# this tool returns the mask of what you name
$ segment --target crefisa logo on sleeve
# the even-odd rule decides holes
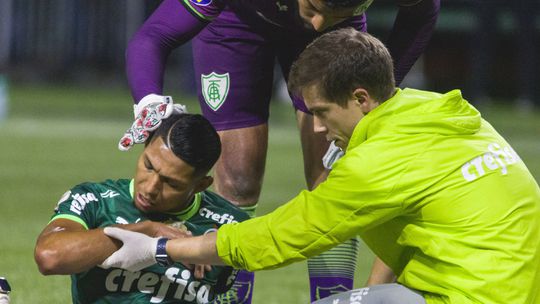
[[[211,4],[212,2],[212,0],[188,0],[192,3],[198,6],[207,6]]]

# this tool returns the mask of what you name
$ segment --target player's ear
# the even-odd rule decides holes
[[[196,187],[195,188],[195,193],[201,192],[207,189],[213,182],[213,177],[209,176],[204,176],[204,177],[200,179]]]

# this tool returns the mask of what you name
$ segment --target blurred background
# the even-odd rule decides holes
[[[100,85],[125,87],[124,54],[126,43],[141,24],[161,1],[157,0],[108,1],[104,0],[51,0],[47,1],[29,0],[1,0],[0,5],[0,71],[14,83],[74,84],[87,86]],[[411,85],[441,91],[460,87],[474,103],[497,101],[508,103],[520,102],[530,107],[539,106],[540,80],[536,72],[540,67],[539,30],[540,26],[539,11],[540,2],[532,0],[442,0],[442,7],[436,31],[426,52],[404,86]],[[167,76],[168,83],[176,83],[171,89],[186,94],[193,94],[193,81],[190,44],[178,49],[170,58]],[[368,30],[384,41],[393,23],[396,7],[393,0],[377,0],[370,8],[368,14]]]
[[[0,276],[7,277],[13,288],[12,303],[64,303],[70,301],[69,276],[42,277],[33,261],[33,246],[40,231],[47,223],[58,199],[68,189],[81,182],[132,176],[139,148],[126,154],[116,150],[117,141],[132,119],[132,101],[127,86],[124,69],[124,54],[127,41],[160,2],[156,0],[0,0],[0,146]],[[536,0],[442,0],[441,12],[435,33],[425,53],[401,85],[443,92],[458,88],[507,139],[525,162],[537,180],[540,176],[540,25],[540,2]],[[271,105],[270,146],[259,214],[267,213],[294,196],[304,186],[300,146],[294,117],[282,79],[276,75],[274,98]],[[305,263],[299,263],[283,269],[258,273],[255,288],[255,303],[307,303],[309,298]],[[190,45],[184,45],[175,51],[169,59],[165,79],[165,92],[179,102],[187,104],[190,112],[200,112],[194,96],[194,80]],[[376,0],[368,10],[368,31],[384,41],[389,33],[397,10],[392,0]],[[373,256],[364,246],[359,254],[356,285],[363,286]]]

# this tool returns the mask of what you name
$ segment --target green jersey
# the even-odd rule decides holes
[[[481,116],[479,112],[462,98],[458,90],[443,94],[406,89],[401,90],[361,119],[351,137],[345,156],[336,163],[327,179],[311,192],[305,191],[272,213],[238,225],[225,225],[218,230],[217,247],[219,256],[228,264],[251,270],[272,268],[314,256],[358,234],[366,243],[397,275],[399,283],[422,292],[428,303],[540,303],[540,190],[537,183],[515,151]]]
[[[138,272],[131,272],[120,269],[104,269],[96,267],[84,272],[71,275],[73,303],[206,303],[212,300],[216,294],[227,290],[234,281],[236,273],[231,267],[214,266],[211,271],[207,272],[202,280],[196,280],[191,272],[178,262],[169,267],[155,265]],[[196,236],[215,230],[224,223],[235,223],[249,218],[246,214],[218,195],[208,191],[196,194],[193,203],[185,210],[177,214],[144,214],[135,207],[132,196],[132,181],[125,179],[110,180],[100,183],[83,183],[73,188],[64,195],[59,202],[52,220],[61,218],[76,221],[87,229],[91,229],[118,224],[136,223],[143,220],[182,222]]]

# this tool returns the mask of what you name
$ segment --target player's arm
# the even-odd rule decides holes
[[[337,199],[332,191],[326,194],[325,184],[328,180],[313,191],[314,195],[310,192],[304,191],[293,200],[269,214],[240,223],[221,226],[217,233],[209,233],[198,237],[170,240],[166,242],[166,254],[175,261],[192,264],[230,265],[239,269],[246,269],[252,271],[279,267],[317,255],[350,238],[361,231],[362,226],[367,227],[373,221],[393,216],[400,206],[392,207],[389,203],[383,210],[377,211],[367,204],[366,209],[371,211],[364,217],[355,219],[354,213],[364,213],[358,211],[358,200],[343,202],[346,196],[342,195]],[[107,267],[115,267],[136,271],[153,264],[157,253],[157,238],[151,238],[142,234],[114,228],[106,228],[104,233],[123,242],[124,246],[109,257],[103,264]],[[342,210],[330,212],[326,207],[342,205]]]
[[[312,192],[304,191],[291,201],[269,214],[239,223],[223,225],[216,233],[209,233],[198,237],[170,240],[165,243],[166,254],[175,261],[192,264],[230,265],[239,269],[246,269],[252,271],[279,267],[317,255],[349,239],[374,223],[393,217],[400,212],[401,203],[390,203],[385,191],[357,186],[358,181],[350,181],[354,186],[349,193],[340,185],[344,182],[343,178],[335,177],[324,182]],[[106,228],[104,233],[123,242],[124,246],[109,257],[103,264],[107,267],[117,267],[133,271],[137,271],[156,262],[157,248],[157,238],[151,238],[143,234],[130,232],[122,229]],[[376,201],[384,198],[384,208],[373,208],[378,203],[369,203],[370,198]],[[364,203],[357,199],[364,196],[369,200]],[[349,171],[342,174],[342,177],[353,173]],[[335,186],[339,186],[339,192],[335,192]],[[331,174],[336,175],[334,170]],[[332,185],[328,185],[330,180]],[[365,182],[360,184],[370,184]]]
[[[123,244],[121,248],[109,256],[100,266],[104,268],[108,268],[113,267],[126,269],[130,271],[138,271],[156,263],[158,255],[172,259],[173,261],[180,262],[186,265],[192,264],[205,265],[226,265],[221,258],[217,254],[215,233],[209,233],[201,236],[179,239],[165,240],[160,237],[151,237],[147,235],[122,229],[124,227],[106,227],[103,232],[112,238],[120,240]],[[205,273],[200,273],[200,279]]]
[[[163,80],[164,72],[167,58],[173,49],[193,38],[201,29],[208,24],[210,17],[207,17],[188,5],[189,1],[184,2],[181,0],[165,0],[160,5],[136,33],[127,46],[126,57],[126,62],[127,76],[129,84],[135,103],[137,103],[144,97],[150,94],[162,95]]]
[[[395,183],[399,181],[399,177],[385,172],[380,172],[380,164],[372,159],[371,155],[355,152],[337,162],[326,180],[312,191],[303,191],[289,202],[270,213],[235,225],[225,225],[218,230],[216,242],[218,255],[225,263],[237,268],[253,271],[279,267],[315,256],[369,229],[402,213],[402,194],[393,192]],[[386,182],[373,181],[381,177]]]
[[[434,30],[439,13],[440,7],[440,0],[396,0],[399,9],[392,31],[386,44],[394,61],[394,72],[396,80],[398,86],[410,69],[426,48]]]
[[[41,273],[46,275],[59,274],[70,274],[82,272],[94,267],[102,262],[115,251],[121,247],[122,243],[115,240],[105,235],[102,228],[92,229],[88,229],[80,222],[64,218],[60,218],[52,221],[45,227],[38,238],[35,250],[35,259]],[[123,229],[143,233],[152,237],[163,236],[170,238],[182,237],[186,236],[185,232],[161,223],[147,221],[139,223],[124,225],[117,225]]]
[[[138,143],[144,143],[149,136],[149,132],[158,127],[162,119],[167,117],[174,110],[178,112],[185,112],[185,107],[172,107],[172,97],[162,95],[164,71],[167,59],[172,50],[190,40],[214,18],[221,10],[223,5],[217,0],[207,3],[203,1],[199,6],[192,4],[191,0],[165,0],[160,5],[136,33],[128,44],[126,54],[126,69],[129,86],[135,103],[134,110],[135,121],[122,137],[119,143],[119,149],[123,151],[129,150],[132,145]]]
[[[303,191],[286,204],[266,215],[235,224],[227,224],[220,227],[215,235],[211,233],[199,237],[167,241],[166,246],[166,254],[174,260],[189,263],[227,265],[252,271],[276,268],[315,256],[365,231],[402,213],[403,193],[393,191],[401,176],[382,171],[380,163],[373,161],[370,154],[355,153],[355,157],[347,159],[347,155],[331,170],[329,178],[312,191]],[[104,233],[122,241],[125,245],[104,262],[108,267],[117,267],[135,271],[141,269],[138,265],[151,265],[156,255],[156,240],[141,234],[133,233],[120,229],[107,228]],[[378,182],[373,182],[373,176],[377,176]]]
[[[194,264],[226,265],[218,255],[216,247],[216,233],[207,233],[207,234],[193,238],[177,239],[169,241],[166,248],[167,252],[172,259],[176,261],[185,261]]]
[[[87,230],[81,223],[71,220],[62,218],[54,220],[47,225],[38,237],[35,249],[35,259],[41,273],[45,275],[60,274],[71,274],[85,271],[99,264],[109,255],[120,247],[121,243],[108,237],[103,233],[103,229],[93,229]]]

